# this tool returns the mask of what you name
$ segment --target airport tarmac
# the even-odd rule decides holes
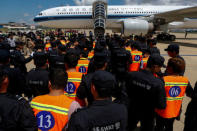
[[[175,42],[162,42],[158,43],[158,48],[160,49],[161,53],[164,56],[166,64],[169,58],[167,55],[167,54],[168,53],[163,50],[171,43],[176,43],[180,45],[180,55],[182,55],[186,62],[186,69],[185,76],[189,78],[190,81],[192,86],[194,86],[196,81],[197,81],[197,34],[192,34],[188,33],[187,39],[185,39],[185,34],[183,33],[173,33],[175,34],[177,38]],[[181,116],[181,120],[179,121],[175,121],[174,126],[174,131],[183,131],[184,126],[184,122],[185,114],[184,116],[188,103],[190,102],[190,98],[189,98],[185,96],[183,103],[182,113]],[[27,65],[28,69],[28,70],[34,67],[32,62]]]

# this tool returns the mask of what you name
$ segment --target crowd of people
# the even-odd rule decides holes
[[[170,58],[165,66],[165,59],[161,56],[160,51],[157,47],[157,40],[153,38],[148,38],[141,36],[132,36],[125,38],[116,34],[112,35],[98,36],[95,40],[91,31],[89,37],[81,33],[73,33],[68,35],[59,29],[57,32],[43,32],[15,33],[11,32],[7,35],[0,35],[0,130],[5,131],[17,130],[34,131],[38,130],[47,131],[125,131],[134,131],[140,121],[140,131],[173,131],[173,125],[175,120],[180,120],[180,116],[182,112],[182,102],[185,94],[192,99],[187,108],[184,127],[184,131],[197,131],[197,84],[193,89],[187,77],[184,76],[186,64],[185,60],[179,55],[179,45],[175,44],[170,44],[165,50],[168,54]],[[26,64],[33,61],[35,68],[28,70]],[[164,73],[161,69],[165,69]]]

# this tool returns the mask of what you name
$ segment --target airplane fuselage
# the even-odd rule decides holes
[[[43,26],[54,28],[76,29],[92,29],[94,25],[93,24],[92,10],[92,6],[61,6],[63,7],[58,7],[45,10],[35,17],[34,21]],[[154,14],[156,14],[179,9],[187,8],[190,6],[108,6],[107,12],[106,27],[106,28],[111,29],[119,29],[121,28],[121,24],[119,24],[119,21],[121,21],[125,19],[139,19],[141,15],[142,16],[154,16]],[[197,20],[188,18],[184,21],[183,22],[171,23],[167,26],[170,28],[180,28],[178,27],[185,28],[197,28]]]

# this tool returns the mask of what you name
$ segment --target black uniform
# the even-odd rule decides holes
[[[21,72],[26,75],[27,73],[27,71],[26,64],[30,62],[33,58],[34,57],[29,56],[31,57],[25,58],[24,56],[20,51],[16,50],[12,52],[11,55],[12,65],[13,63],[14,67],[20,69]]]
[[[0,130],[3,131],[36,131],[37,129],[37,124],[32,110],[28,103],[21,97],[15,96],[10,95],[6,93],[7,94],[0,94]]]
[[[91,105],[94,100],[93,96],[91,92],[91,88],[92,78],[94,74],[95,73],[90,73],[82,77],[82,81],[81,81],[80,85],[77,90],[77,96],[79,99],[83,99],[87,98],[89,106],[90,105]]]
[[[68,125],[68,127],[67,131],[104,131],[102,130],[109,131],[126,131],[127,123],[127,111],[124,105],[114,103],[110,100],[101,100],[99,101],[94,101],[92,105],[86,108],[82,109],[80,109],[72,115]]]
[[[25,89],[25,84],[26,86],[25,80],[25,76],[23,75],[22,74],[20,70],[15,68],[10,68],[9,65],[1,65],[0,68],[4,70],[6,72],[7,72],[9,80],[9,85],[7,91],[9,93],[15,95],[22,95],[20,94],[24,93]]]
[[[128,123],[130,131],[134,130],[137,126],[137,124],[140,120],[141,124],[141,127],[142,131],[152,131],[154,126],[154,117],[155,111],[154,113],[155,108],[161,109],[165,109],[166,105],[166,98],[164,86],[164,82],[157,78],[150,72],[145,70],[143,70],[139,72],[132,72],[128,74],[127,84],[126,82],[127,91],[130,103],[128,110],[129,116],[129,123]]]
[[[55,59],[58,55],[58,53],[57,49],[54,49],[50,50],[48,54],[49,68],[50,70],[55,67]]]
[[[194,88],[193,96],[192,94],[192,99],[190,103],[188,105],[185,116],[186,116],[185,119],[185,124],[184,131],[197,131],[197,124],[196,126],[197,120],[197,81]]]
[[[49,80],[49,72],[47,70],[40,68],[35,68],[37,69],[33,69],[28,73],[27,78],[27,86],[29,91],[28,95],[30,98],[33,94],[34,97],[41,95],[48,94],[49,92],[48,84]]]
[[[151,55],[154,54],[159,54],[160,56],[160,50],[156,47],[151,47],[153,48],[149,48]]]

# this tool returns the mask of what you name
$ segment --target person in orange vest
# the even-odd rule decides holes
[[[131,46],[131,41],[128,40],[125,45],[125,49],[130,52],[132,51]]]
[[[144,53],[141,64],[141,69],[145,69],[147,67],[147,63],[150,55],[150,53],[149,49],[146,49],[144,52]]]
[[[142,53],[143,52],[139,51],[140,46],[139,48],[139,43],[135,42],[131,45],[132,51],[131,52],[132,60],[132,64],[130,64],[129,68],[129,72],[138,71],[139,71],[141,62],[142,60]]]
[[[82,77],[83,74],[79,72],[77,72],[76,67],[78,63],[79,57],[76,50],[71,48],[67,51],[67,55],[65,56],[65,60],[66,70],[68,74],[68,83],[65,88],[65,95],[69,97],[70,99],[78,101],[78,98],[76,97],[76,93],[81,81]]]
[[[78,63],[76,67],[76,70],[81,73],[86,74],[87,74],[89,62],[90,62],[87,57],[88,57],[87,52],[88,51],[83,50],[80,55],[80,60],[79,58]]]
[[[165,88],[167,105],[165,109],[156,109],[157,116],[156,119],[156,131],[173,131],[173,124],[175,119],[180,115],[181,107],[183,99],[185,93],[186,91],[187,96],[191,96],[193,92],[193,89],[190,84],[188,78],[184,77],[179,75],[185,67],[185,62],[179,58],[171,58],[168,62],[167,68],[168,74],[168,76],[165,76],[163,79],[165,83]]]
[[[49,85],[50,93],[46,95],[44,95],[38,96],[33,99],[30,104],[33,109],[35,117],[36,117],[37,121],[37,125],[39,129],[39,130],[56,131],[61,131],[67,123],[68,121],[68,113],[70,106],[72,102],[65,94],[64,96],[64,88],[67,83],[67,79],[68,79],[67,73],[63,70],[59,69],[54,69],[54,70],[50,72],[50,78]]]
[[[49,42],[48,41],[45,45],[45,51],[47,51],[48,52],[51,48],[51,43]]]
[[[88,57],[89,60],[93,58],[94,54],[94,50],[93,50],[89,52]]]

